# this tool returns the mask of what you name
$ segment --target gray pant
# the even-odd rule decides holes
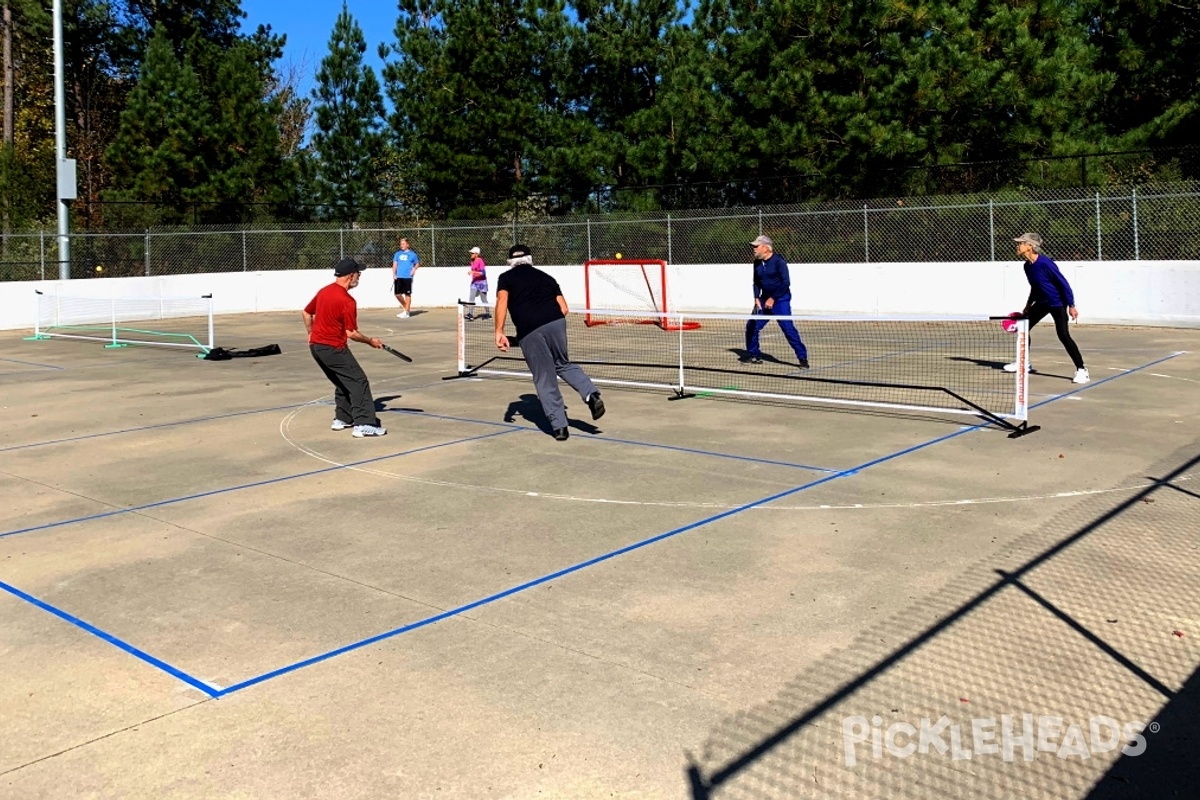
[[[566,323],[565,318],[540,326],[520,339],[520,345],[526,362],[532,374],[537,394],[545,414],[554,429],[566,428],[568,423],[564,401],[558,385],[558,378],[562,379],[578,392],[584,401],[593,393],[597,391],[596,386],[580,367],[569,361]]]
[[[337,348],[320,344],[310,344],[310,350],[315,360],[335,388],[336,418],[348,424],[379,426],[368,379],[349,348]]]

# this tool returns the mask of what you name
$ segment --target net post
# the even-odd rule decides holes
[[[1029,354],[1029,323],[1027,319],[1021,319],[1017,321],[1015,343],[1016,351],[1015,360],[1017,367],[1015,374],[1016,379],[1014,416],[1023,422],[1028,422],[1028,380]]]
[[[110,302],[112,342],[104,346],[107,348],[114,348],[121,347],[117,340],[117,323],[116,300],[114,297]]]
[[[214,349],[215,345],[214,314],[213,294],[201,295],[201,299],[207,299],[207,345],[201,345],[201,353],[197,353],[196,358],[203,359]]]
[[[33,336],[23,337],[23,340],[29,341],[50,339],[50,336],[42,334],[40,328],[42,305],[44,298],[43,292],[39,290],[34,290],[35,294],[35,328]]]
[[[678,337],[678,387],[673,389],[673,394],[667,399],[672,401],[676,400],[693,398],[696,394],[687,392],[685,372],[684,351],[684,332],[689,329],[685,324],[684,316],[681,312],[673,316]],[[667,316],[663,318],[669,322],[672,317]]]
[[[464,306],[461,300],[457,306],[457,371],[459,376],[466,374],[465,348],[465,331]]]
[[[214,316],[214,303],[212,293],[204,296],[208,301],[208,338],[207,347],[211,350],[215,345]]]
[[[683,314],[678,314],[676,322],[677,322],[679,370],[678,371],[679,391],[682,392],[686,389],[686,382],[684,364],[684,341],[683,337],[684,331],[684,324]]]

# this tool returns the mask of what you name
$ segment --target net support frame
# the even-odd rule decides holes
[[[105,349],[121,348],[131,345],[144,345],[186,349],[198,349],[197,358],[202,358],[215,347],[215,328],[213,294],[208,294],[197,297],[179,297],[127,298],[133,302],[157,302],[157,313],[124,319],[119,309],[122,298],[111,297],[101,298],[48,294],[35,288],[35,325],[33,334],[25,340],[45,340],[53,338],[105,342]],[[195,303],[204,300],[205,334],[208,341],[202,341],[192,334],[151,330],[140,327],[131,327],[121,323],[160,319],[179,319],[197,315],[170,316],[167,312],[167,304],[173,302]],[[98,318],[88,323],[43,325],[43,304],[53,302],[52,320],[61,320],[63,315],[63,300],[90,303],[107,303],[108,312],[102,324]],[[97,335],[101,330],[105,332],[103,336]]]
[[[1012,375],[1013,404],[1010,411],[991,410],[948,388],[932,385],[891,382],[852,381],[817,377],[804,378],[816,382],[938,393],[955,399],[962,407],[956,407],[823,397],[813,394],[789,394],[699,385],[689,380],[685,349],[688,332],[702,328],[706,320],[745,321],[746,315],[693,312],[669,312],[670,326],[663,329],[676,334],[674,381],[643,381],[590,376],[595,384],[629,388],[670,391],[670,400],[684,399],[702,394],[751,399],[755,398],[858,408],[876,408],[910,412],[944,413],[980,417],[1006,430],[1010,438],[1017,438],[1041,429],[1029,424],[1028,367],[1030,361],[1028,320],[1017,320],[1013,332],[1013,356],[1017,369]],[[474,364],[468,363],[466,333],[462,307],[472,305],[459,302],[457,374],[443,379],[489,376],[516,378],[532,378],[527,369],[492,366],[502,356],[498,354]],[[903,322],[907,319],[859,315],[825,316],[788,315],[771,317],[771,321],[788,320],[795,322]],[[979,323],[1008,319],[1004,317],[973,316],[926,316],[912,319],[912,322]],[[592,316],[627,314],[627,312],[602,309],[583,309],[571,313]],[[576,361],[586,367],[588,362]]]

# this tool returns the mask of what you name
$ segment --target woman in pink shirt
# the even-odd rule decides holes
[[[471,263],[468,269],[471,279],[469,302],[476,303],[478,298],[483,298],[480,305],[481,313],[477,315],[482,319],[489,318],[488,307],[488,288],[485,263],[481,256],[481,251],[479,247],[474,247],[470,249]],[[471,320],[476,316],[471,308],[465,316],[466,319]]]

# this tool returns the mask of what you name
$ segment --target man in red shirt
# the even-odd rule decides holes
[[[353,436],[359,438],[385,435],[386,431],[377,418],[368,379],[348,347],[348,339],[363,343],[379,350],[384,345],[380,339],[365,336],[358,331],[356,302],[348,291],[358,285],[363,267],[353,259],[343,258],[334,268],[335,281],[319,291],[302,312],[309,337],[310,351],[325,375],[335,387],[336,414],[331,429],[337,431],[353,426]]]

